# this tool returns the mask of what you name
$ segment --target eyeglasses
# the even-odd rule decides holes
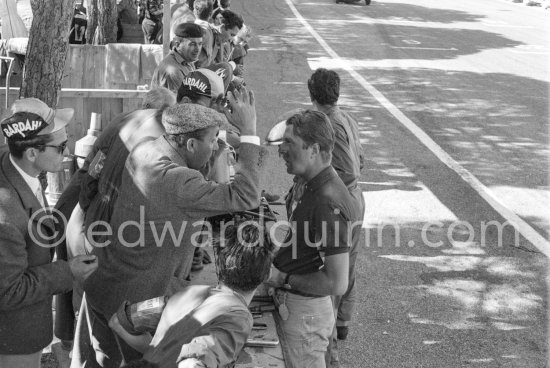
[[[39,145],[35,146],[38,148],[43,147],[48,147],[57,148],[59,154],[62,154],[65,150],[67,146],[68,141],[65,141],[59,145],[49,145],[47,144]]]

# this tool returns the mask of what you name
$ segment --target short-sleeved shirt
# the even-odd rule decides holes
[[[350,115],[342,110],[337,106],[334,106],[326,112],[329,119],[335,132],[335,146],[333,152],[332,165],[338,174],[350,191],[355,188],[360,177],[360,172],[362,164],[363,158],[362,148],[359,135],[359,129],[357,121]]]
[[[171,51],[161,62],[154,72],[151,83],[151,89],[159,87],[165,87],[177,94],[179,88],[182,84],[185,76],[196,69],[194,62],[186,62],[181,55],[174,51]]]
[[[287,199],[287,211],[291,228],[286,237],[285,241],[275,257],[274,264],[280,271],[292,274],[303,274],[316,272],[324,265],[322,254],[325,257],[348,252],[351,241],[351,215],[353,211],[353,200],[348,190],[333,168],[328,167],[304,185],[304,193],[296,204]],[[286,198],[292,198],[291,194]]]

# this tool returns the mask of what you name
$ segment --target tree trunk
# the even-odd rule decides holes
[[[109,43],[116,43],[117,39],[117,11],[116,0],[87,0],[87,4],[88,24],[86,34],[87,43],[97,45],[103,45]]]
[[[35,97],[40,99],[52,108],[56,108],[58,93],[62,85],[63,74],[68,50],[69,30],[73,14],[73,0],[31,0],[31,6],[34,15],[29,37],[22,86],[20,92],[20,97]]]

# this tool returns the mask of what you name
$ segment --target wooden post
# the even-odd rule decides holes
[[[163,31],[163,55],[165,56],[169,53],[170,49],[170,38],[171,16],[171,0],[164,0],[163,21],[163,25],[162,29]]]

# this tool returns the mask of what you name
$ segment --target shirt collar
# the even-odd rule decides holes
[[[40,181],[37,177],[33,177],[28,174],[22,169],[18,166],[18,165],[13,159],[12,155],[10,153],[9,158],[12,164],[20,174],[28,185],[34,194],[36,194],[41,187]]]
[[[336,172],[335,171],[332,167],[331,165],[323,170],[308,182],[306,183],[305,187],[307,191],[311,191],[311,192],[315,191],[328,181],[332,179],[337,176]]]
[[[172,50],[173,51],[170,51],[173,55],[177,63],[184,65],[187,65],[194,66],[194,62],[189,62],[184,59],[180,54]]]

